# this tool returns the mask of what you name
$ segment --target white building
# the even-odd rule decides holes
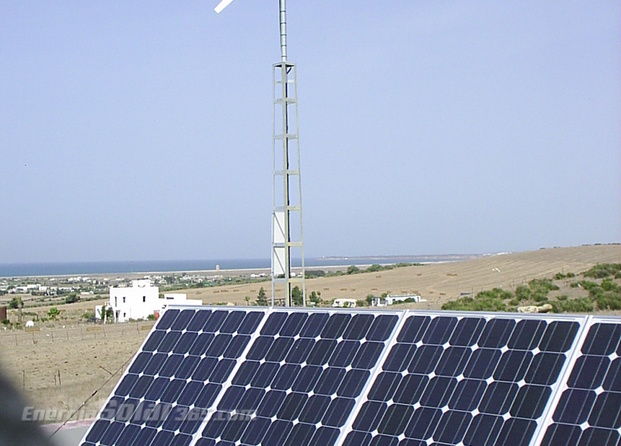
[[[389,295],[384,298],[377,297],[372,300],[372,306],[377,306],[379,307],[392,305],[396,303],[413,302],[417,303],[421,302],[425,302],[427,300],[422,299],[420,295],[413,294],[411,295]]]
[[[144,280],[132,280],[132,287],[111,287],[109,305],[113,311],[113,318],[115,322],[126,322],[130,320],[136,320],[145,319],[152,315],[158,318],[169,305],[193,306],[198,306],[202,305],[202,300],[188,300],[185,294],[165,294],[163,299],[159,298],[159,288],[152,285],[150,280],[142,279]],[[96,318],[102,319],[102,309],[99,305],[96,309]]]
[[[154,314],[155,310],[159,308],[159,288],[152,285],[150,280],[132,280],[132,287],[110,287],[110,298],[109,305],[113,310],[113,317],[115,322],[125,322],[131,319],[144,319]]]
[[[340,298],[336,299],[335,299],[332,305],[332,307],[337,307],[344,308],[342,307],[355,308],[357,303],[355,299]]]

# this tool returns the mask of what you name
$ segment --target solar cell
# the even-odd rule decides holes
[[[148,444],[152,445],[242,446],[247,445],[391,445],[395,446],[476,445],[621,445],[621,319],[572,316],[396,311],[380,312],[330,309],[172,308],[166,311],[150,333],[83,440],[85,446]]]

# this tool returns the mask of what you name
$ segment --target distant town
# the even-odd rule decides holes
[[[107,296],[111,287],[122,287],[131,286],[132,281],[138,279],[147,279],[154,285],[159,287],[161,292],[173,291],[181,289],[206,287],[268,280],[268,276],[265,272],[208,274],[179,272],[181,273],[123,275],[114,277],[108,276],[71,276],[25,277],[0,278],[0,305],[8,305],[17,295],[23,298],[24,307],[46,306],[57,303],[70,303],[80,300],[90,300],[101,299],[102,295]]]

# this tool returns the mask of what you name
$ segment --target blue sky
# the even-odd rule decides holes
[[[621,4],[617,1],[417,1],[289,0],[288,7],[289,60],[297,64],[306,256],[482,253],[621,241]],[[0,262],[173,259],[268,258],[270,250],[272,135],[272,64],[279,61],[278,1],[235,0],[221,15],[212,11],[217,1],[127,1],[89,2],[70,0],[53,2],[9,1],[0,3],[0,203]]]

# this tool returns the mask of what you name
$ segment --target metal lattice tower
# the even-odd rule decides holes
[[[303,245],[302,214],[302,203],[298,122],[297,89],[297,76],[295,63],[287,62],[286,22],[285,0],[279,0],[281,62],[273,65],[273,198],[272,225],[272,306],[276,302],[276,286],[282,283],[284,290],[284,306],[293,306],[293,290],[297,285],[302,294],[302,304],[306,306],[305,267]],[[293,273],[292,258],[301,258],[301,268],[298,274]]]
[[[275,305],[277,284],[282,283],[284,290],[284,306],[294,306],[293,293],[295,287],[301,285],[302,305],[306,306],[305,273],[305,265],[303,248],[302,209],[297,97],[297,77],[295,64],[287,61],[286,6],[286,0],[279,0],[279,9],[281,61],[273,65],[273,175],[272,236],[271,267],[272,279],[272,290],[271,305]],[[230,4],[233,0],[221,0],[214,10],[219,13]],[[293,274],[292,258],[301,258],[299,273]]]

